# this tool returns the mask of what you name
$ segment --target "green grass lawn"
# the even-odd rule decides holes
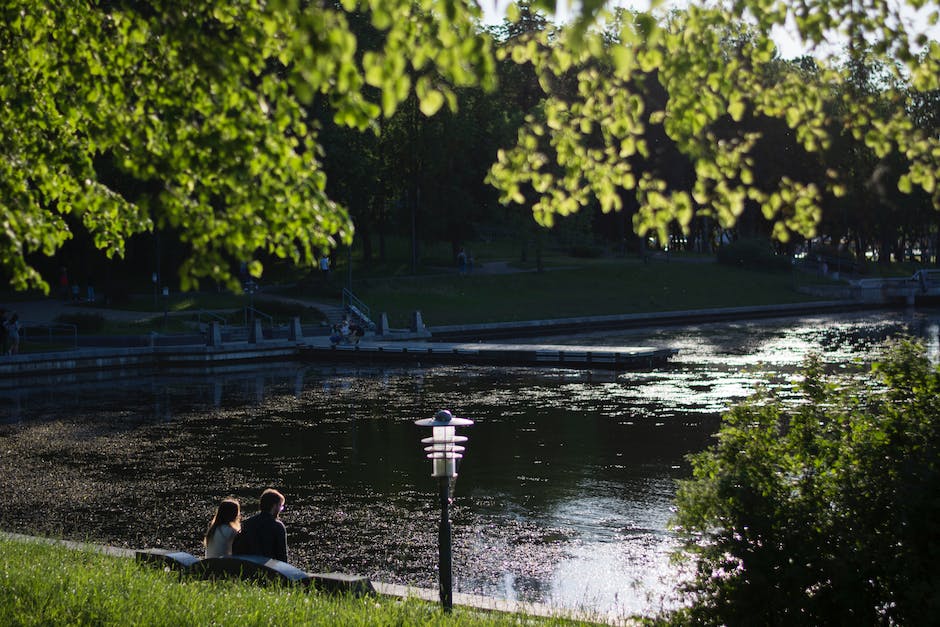
[[[573,621],[498,613],[488,613],[457,606],[451,615],[444,614],[436,604],[388,597],[338,597],[292,588],[236,582],[212,582],[180,578],[178,574],[138,564],[133,560],[51,545],[0,538],[0,625],[32,626],[81,625],[115,626],[134,625],[176,626],[201,625],[507,625],[576,625]]]
[[[356,295],[369,305],[373,313],[387,312],[392,326],[405,326],[412,310],[420,310],[427,325],[480,323],[678,310],[802,302],[819,299],[795,292],[792,274],[752,271],[711,263],[684,263],[657,261],[645,264],[631,260],[587,261],[577,260],[568,266],[544,271],[489,275],[452,273],[435,276],[362,281],[355,286]]]

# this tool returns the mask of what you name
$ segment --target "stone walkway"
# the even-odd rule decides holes
[[[18,314],[22,325],[54,323],[59,316],[65,314],[99,314],[109,320],[133,322],[150,319],[163,314],[158,312],[144,312],[102,308],[62,301],[57,299],[50,298],[42,300],[9,302],[4,304],[8,316],[14,312]]]

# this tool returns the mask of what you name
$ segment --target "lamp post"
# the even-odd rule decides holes
[[[253,297],[258,288],[258,284],[253,279],[249,279],[243,282],[243,290],[249,297],[249,305],[245,311],[245,324],[250,330],[253,326],[255,315],[255,311],[253,307]]]
[[[441,507],[441,515],[439,529],[439,564],[440,598],[444,612],[450,612],[452,608],[452,561],[451,528],[449,513],[451,481],[457,476],[456,468],[457,460],[461,458],[465,447],[459,445],[467,441],[468,437],[455,435],[455,427],[473,425],[473,420],[456,417],[448,410],[439,410],[433,418],[414,421],[417,426],[432,428],[432,437],[422,439],[428,459],[432,460],[432,477],[438,478]]]

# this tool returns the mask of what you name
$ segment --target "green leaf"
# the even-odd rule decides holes
[[[426,116],[430,117],[437,113],[437,112],[444,103],[444,95],[439,91],[434,89],[430,89],[420,98],[420,111]]]
[[[898,183],[898,188],[902,193],[909,194],[913,191],[910,175],[906,174],[900,177]]]

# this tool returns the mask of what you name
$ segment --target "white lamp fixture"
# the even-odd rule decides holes
[[[417,426],[432,427],[432,437],[422,439],[422,443],[428,445],[424,449],[427,453],[427,458],[432,460],[432,477],[446,477],[451,478],[457,476],[456,467],[457,460],[462,458],[465,447],[460,445],[469,439],[465,436],[458,436],[455,432],[455,426],[468,426],[473,424],[472,420],[456,417],[448,410],[439,410],[433,418],[414,421]]]
[[[461,445],[469,439],[465,436],[457,436],[455,430],[456,426],[468,426],[473,424],[472,420],[456,417],[448,410],[439,410],[433,418],[414,421],[417,426],[432,428],[432,436],[421,440],[426,446],[427,457],[432,463],[432,477],[438,478],[441,507],[441,516],[439,530],[439,559],[440,599],[445,612],[450,612],[452,607],[452,570],[451,525],[449,517],[450,493],[450,481],[457,476],[456,468],[457,460],[462,458],[465,447]]]

